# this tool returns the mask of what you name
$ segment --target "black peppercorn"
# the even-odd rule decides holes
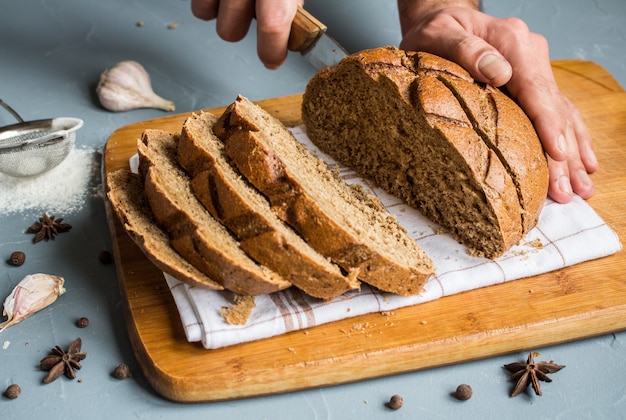
[[[473,392],[471,386],[470,386],[466,384],[460,384],[457,388],[455,393],[455,397],[460,400],[464,401],[470,399],[472,395]]]
[[[78,319],[76,323],[77,327],[82,328],[84,328],[88,327],[89,323],[89,319],[85,317],[82,317]]]
[[[403,397],[397,394],[396,394],[391,397],[389,401],[386,405],[390,408],[394,410],[396,410],[402,407],[403,405]]]
[[[9,264],[15,266],[20,266],[24,264],[25,260],[25,253],[20,251],[16,251],[11,254],[11,255],[8,261]]]

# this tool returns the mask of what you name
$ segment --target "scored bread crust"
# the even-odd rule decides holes
[[[238,243],[224,227],[211,216],[192,193],[190,179],[177,162],[177,146],[179,136],[159,130],[145,130],[137,144],[140,164],[139,171],[144,179],[144,191],[156,220],[169,235],[171,246],[197,268],[221,284],[225,288],[242,295],[256,295],[270,293],[287,288],[292,285],[281,276],[264,266],[257,264],[241,249]]]
[[[169,243],[169,236],[157,226],[143,192],[143,182],[137,174],[133,174],[129,169],[120,169],[107,175],[107,196],[110,204],[123,226],[125,230],[146,256],[154,265],[162,271],[187,284],[204,287],[215,290],[223,290],[223,286],[213,280],[201,272],[179,254],[173,250]]]
[[[288,227],[272,212],[266,199],[240,176],[227,160],[222,141],[215,136],[212,129],[218,117],[210,113],[196,113],[187,119],[183,125],[178,147],[178,161],[192,177],[191,186],[197,198],[214,217],[231,230],[240,242],[241,248],[257,261],[272,269],[310,296],[325,299],[331,299],[349,290],[359,289],[358,279],[343,274],[340,269],[314,250],[299,236]]]
[[[224,143],[226,153],[243,176],[267,197],[277,215],[296,230],[312,247],[346,270],[355,272],[359,279],[382,290],[404,295],[412,295],[421,292],[423,285],[434,270],[432,262],[376,198],[344,183],[319,159],[304,148],[280,122],[241,95],[227,109],[212,129]]]
[[[336,67],[319,71],[309,83],[303,98],[302,115],[308,136],[322,150],[422,211],[430,219],[446,227],[475,253],[490,258],[496,258],[521,239],[536,223],[547,193],[548,180],[547,163],[540,143],[530,121],[517,105],[497,89],[475,83],[468,73],[456,64],[427,53],[404,52],[392,46],[359,52],[345,59]]]

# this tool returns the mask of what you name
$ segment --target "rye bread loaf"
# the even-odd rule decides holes
[[[201,272],[170,247],[168,235],[156,224],[144,194],[143,182],[137,174],[133,174],[129,169],[120,169],[107,175],[107,196],[112,208],[121,222],[125,230],[146,256],[156,267],[183,282],[216,290],[223,290],[222,286]]]
[[[404,295],[418,294],[434,269],[431,261],[408,234],[384,208],[378,199],[358,188],[345,183],[319,159],[298,142],[282,123],[240,95],[227,109],[215,125],[213,131],[224,143],[226,153],[242,175],[266,196],[277,215],[291,226],[316,250],[347,271],[355,271],[359,279],[382,290]]]
[[[474,82],[467,72],[455,64],[431,54],[400,51],[392,46],[359,52],[344,59],[338,66],[319,71],[308,84],[303,98],[302,115],[308,136],[320,149],[423,212],[427,217],[447,228],[475,254],[496,258],[521,239],[536,223],[547,194],[548,180],[547,162],[539,140],[529,119],[513,101],[497,89]]]
[[[310,296],[326,299],[332,299],[348,290],[359,289],[359,282],[354,276],[344,275],[339,268],[313,249],[272,211],[266,198],[246,182],[230,163],[225,155],[223,142],[214,135],[212,129],[218,117],[210,113],[196,113],[187,119],[183,126],[178,146],[178,161],[192,178],[191,187],[197,198],[214,217],[230,230],[239,241],[242,249],[255,260],[275,271]]]
[[[274,292],[290,286],[289,282],[270,269],[255,262],[240,248],[239,244],[225,228],[222,224],[215,220],[197,199],[191,190],[190,178],[177,162],[177,149],[179,136],[159,130],[145,130],[137,144],[139,157],[139,172],[144,180],[144,191],[153,214],[159,225],[168,233],[172,247],[194,266],[227,289],[242,295],[256,295]]]

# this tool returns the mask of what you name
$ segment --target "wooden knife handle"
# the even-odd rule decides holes
[[[291,31],[288,43],[288,49],[294,51],[303,52],[313,45],[316,40],[326,31],[327,27],[313,16],[301,7],[298,5],[297,13],[292,23]]]

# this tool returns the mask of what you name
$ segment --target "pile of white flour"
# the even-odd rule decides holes
[[[94,170],[96,159],[95,150],[87,148],[74,148],[61,164],[48,172],[36,177],[24,178],[14,178],[0,173],[0,215],[15,213],[26,210],[34,209],[52,214],[56,213],[63,214],[74,213],[81,209],[88,194],[88,186]]]

